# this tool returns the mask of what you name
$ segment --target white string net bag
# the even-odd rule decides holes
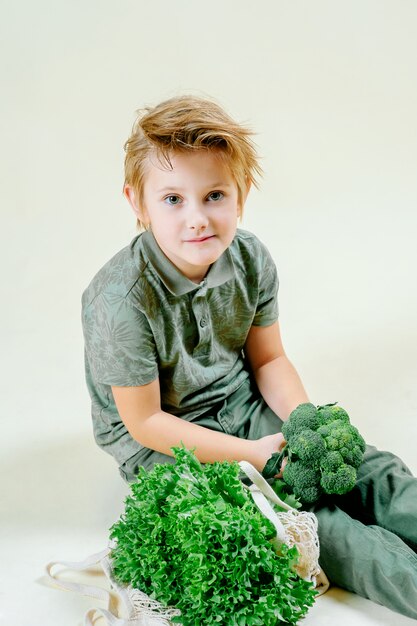
[[[143,592],[130,586],[122,586],[114,579],[110,554],[113,546],[111,543],[107,549],[78,563],[62,561],[49,563],[46,567],[47,577],[56,586],[104,601],[106,608],[91,608],[85,615],[85,626],[94,626],[97,617],[103,617],[109,626],[174,626],[171,621],[174,616],[180,616],[180,611],[174,607],[166,607]],[[318,526],[317,519],[313,513],[295,510],[282,501],[257,470],[245,460],[239,463],[241,469],[252,482],[250,486],[245,486],[250,492],[254,502],[264,516],[272,522],[276,530],[276,537],[271,541],[278,551],[283,542],[290,547],[296,546],[299,554],[299,560],[294,569],[301,578],[313,583],[319,595],[325,593],[329,586],[329,581],[319,565],[319,541],[317,531]],[[99,564],[109,582],[111,591],[86,584],[61,580],[52,570],[58,564],[70,570],[82,571]],[[113,608],[114,595],[121,606],[124,617],[119,616]],[[274,510],[273,503],[286,510],[282,512]]]
[[[290,547],[296,545],[300,556],[298,564],[295,568],[299,576],[304,579],[317,583],[317,578],[323,572],[318,564],[319,552],[319,542],[317,532],[317,519],[313,513],[289,510],[286,512],[278,512],[277,515],[284,528],[285,534],[285,543]]]

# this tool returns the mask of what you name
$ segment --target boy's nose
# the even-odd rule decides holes
[[[187,215],[187,227],[193,230],[200,230],[206,228],[208,224],[208,219],[204,211],[201,207],[197,206],[192,206]]]

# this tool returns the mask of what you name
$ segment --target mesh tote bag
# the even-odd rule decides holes
[[[49,563],[46,567],[47,579],[56,587],[69,591],[76,592],[100,601],[102,608],[92,608],[87,611],[84,620],[85,626],[92,626],[100,615],[110,626],[172,626],[171,618],[181,615],[177,608],[164,606],[141,591],[130,586],[122,586],[114,579],[111,560],[112,543],[104,551],[92,555],[80,562],[56,561]],[[296,546],[300,556],[296,571],[300,577],[313,583],[319,595],[325,593],[329,586],[329,581],[319,565],[319,543],[317,531],[317,519],[313,513],[295,510],[282,501],[258,471],[248,462],[243,461],[239,463],[241,469],[250,481],[250,485],[244,485],[250,492],[254,502],[264,516],[268,518],[275,527],[276,535],[272,542],[278,546],[285,542],[289,547]],[[60,576],[59,567],[74,571],[88,570],[98,566],[102,570],[109,584],[110,590],[86,584],[64,580]],[[121,611],[113,609],[114,597]],[[274,503],[285,511],[278,512],[273,508]]]

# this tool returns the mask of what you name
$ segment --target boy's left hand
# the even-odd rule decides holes
[[[267,462],[271,457],[273,453],[278,452],[285,446],[286,442],[281,432],[275,434],[265,436],[257,440],[252,440],[253,448],[253,459],[252,463],[261,473]],[[281,468],[281,473],[285,464]]]

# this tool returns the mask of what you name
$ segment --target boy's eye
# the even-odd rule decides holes
[[[218,201],[223,198],[223,193],[219,191],[214,191],[216,192],[211,192],[208,197],[210,199],[213,201]]]
[[[165,200],[166,202],[171,205],[178,205],[181,200],[179,196],[175,195],[170,195],[165,198]]]

